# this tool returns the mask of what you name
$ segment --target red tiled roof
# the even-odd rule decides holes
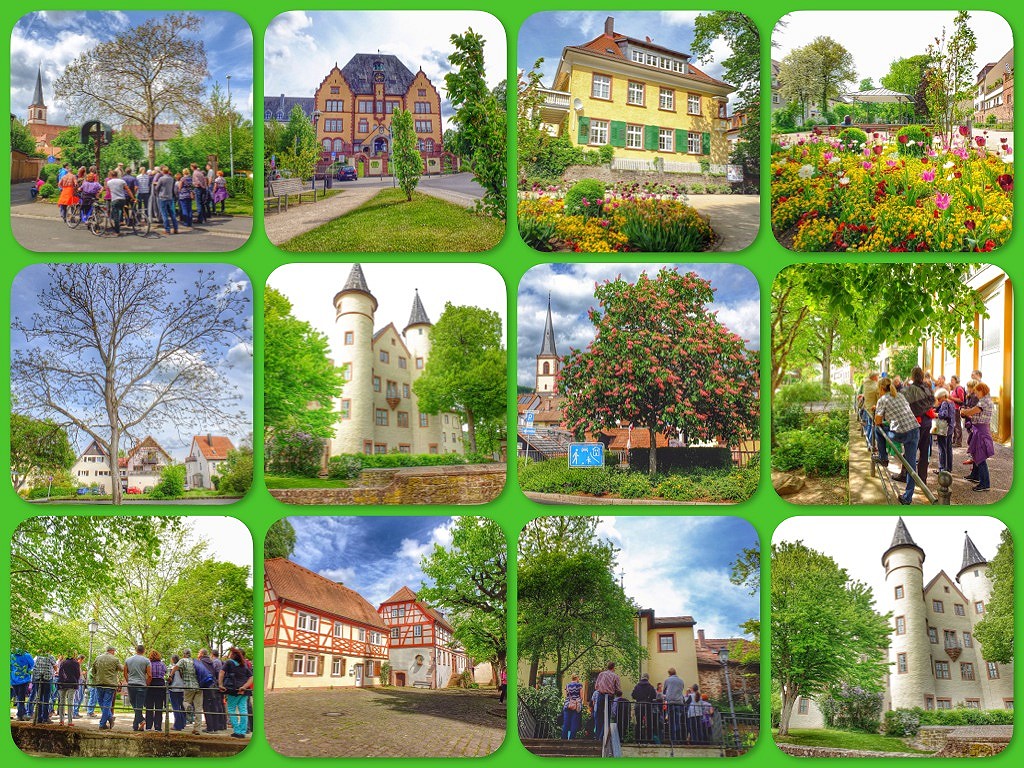
[[[226,460],[227,454],[235,448],[231,440],[227,436],[211,435],[198,435],[194,437],[194,442],[207,460]]]
[[[419,601],[416,594],[407,586],[403,586],[393,595],[382,603],[381,606],[392,603],[405,602],[414,601],[426,613],[430,615],[434,620],[442,625],[449,630],[453,629],[444,616],[437,610],[426,605],[421,601]]]
[[[152,436],[148,436],[140,442],[136,444],[133,448],[128,451],[127,458],[130,459],[140,450],[144,448],[152,448],[157,450],[170,461],[172,459],[169,455],[158,443]]]
[[[416,601],[416,594],[407,586],[403,586],[393,595],[382,603],[382,605],[392,603],[401,602]]]
[[[614,58],[625,59],[625,56],[618,46],[617,41],[623,39],[621,35],[613,37],[605,33],[586,44],[576,47],[596,53],[610,56]]]
[[[25,126],[30,134],[37,140],[42,139],[48,142],[54,138],[63,131],[67,129],[68,125],[46,124],[32,123]]]
[[[649,431],[644,427],[634,427],[630,437],[629,428],[609,428],[603,429],[594,436],[598,438],[604,437],[599,441],[606,442],[606,448],[611,451],[620,451],[625,450],[629,439],[630,448],[639,449],[650,449]],[[658,432],[656,436],[656,447],[661,448],[669,446],[668,438]]]
[[[730,652],[730,660],[739,663],[734,657],[740,653],[749,654],[757,648],[756,644],[748,640],[737,638],[706,639],[698,637],[695,641],[695,647],[698,664],[712,664],[716,666],[720,665],[720,660],[717,651],[722,648],[727,648]]]
[[[285,558],[275,558],[264,561],[265,578],[280,598],[319,611],[383,630],[388,628],[371,604],[354,590],[332,581]]]
[[[160,142],[167,141],[176,137],[181,133],[181,127],[177,124],[160,124],[158,123],[154,125],[154,140]],[[147,141],[149,136],[148,132],[144,126],[132,123],[122,126],[121,131],[130,134],[141,142]]]

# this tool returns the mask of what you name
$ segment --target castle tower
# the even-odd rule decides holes
[[[893,631],[890,637],[889,659],[892,664],[889,671],[890,708],[894,709],[920,707],[924,706],[926,695],[934,696],[934,680],[932,670],[931,645],[928,634],[928,617],[924,599],[923,564],[926,554],[913,540],[901,516],[898,521],[890,546],[882,556],[882,564],[885,569],[889,605],[893,615]]]
[[[559,368],[559,357],[556,350],[551,309],[551,301],[549,293],[546,319],[540,351],[536,359],[536,393],[540,395],[550,395],[557,392],[557,376]]]
[[[430,352],[430,332],[432,325],[420,299],[417,288],[415,292],[409,320],[402,332],[403,338],[412,358],[409,362],[410,368],[410,379],[413,384],[423,372]],[[437,429],[426,431],[413,425],[413,453],[428,453],[429,444],[437,441]],[[418,414],[418,402],[413,410]],[[413,391],[414,403],[417,397]]]
[[[47,107],[44,102],[40,66],[37,70],[37,78],[32,101],[28,108],[28,115],[27,124],[46,124],[47,120]]]
[[[341,398],[339,419],[331,446],[331,454],[363,453],[365,440],[372,444],[374,431],[373,353],[374,317],[378,304],[368,287],[360,264],[355,263],[344,286],[332,299],[336,310],[337,340],[333,347],[339,350],[336,363],[347,367]]]
[[[967,601],[966,611],[973,628],[984,616],[984,609],[987,605],[992,593],[992,584],[987,574],[988,562],[965,531],[962,565],[956,576],[956,580]],[[981,692],[981,707],[985,709],[1005,709],[1005,701],[1013,698],[1012,666],[999,664],[995,666],[999,676],[993,679],[989,673],[988,664],[983,657],[983,650],[975,638],[977,649],[976,679],[980,682]],[[978,612],[980,606],[983,612]]]

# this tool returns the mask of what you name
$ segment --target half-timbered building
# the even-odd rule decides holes
[[[388,627],[370,603],[356,592],[284,558],[264,560],[265,586],[264,654],[265,686],[268,690],[292,687],[363,687],[375,685],[384,663],[388,661]]]
[[[409,587],[404,586],[378,608],[378,613],[388,629],[389,658],[392,685],[443,688],[472,666],[465,652],[453,639],[453,628],[440,612],[424,604]]]

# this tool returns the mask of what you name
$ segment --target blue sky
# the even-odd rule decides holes
[[[648,37],[658,45],[685,53],[690,53],[694,32],[693,21],[700,11],[574,11],[553,11],[537,13],[527,18],[520,29],[517,50],[517,66],[521,69],[530,69],[538,57],[545,60],[542,66],[544,86],[550,87],[563,47],[570,45],[582,45],[602,34],[606,17],[613,16],[615,32],[642,40]],[[722,78],[721,59],[729,56],[729,47],[720,39],[714,43],[712,59],[708,62],[693,61],[697,67],[713,77]]]
[[[749,348],[758,349],[760,345],[760,321],[759,290],[756,278],[744,267],[731,264],[633,264],[629,263],[567,264],[541,264],[529,270],[520,281],[518,292],[517,356],[518,384],[531,387],[535,382],[536,356],[540,348],[550,291],[557,351],[561,355],[567,354],[571,348],[582,349],[593,340],[594,329],[587,316],[588,309],[598,306],[593,294],[595,285],[620,276],[633,282],[642,270],[653,276],[663,266],[676,267],[682,272],[694,271],[704,279],[708,279],[716,290],[713,310],[717,311],[719,321],[746,340]]]
[[[49,108],[47,118],[49,123],[62,124],[67,120],[64,112],[53,101],[53,84],[67,65],[81,54],[89,52],[99,43],[113,38],[125,30],[164,15],[157,11],[36,11],[26,15],[17,22],[11,34],[11,111],[23,120],[27,117],[27,107],[32,99],[38,66],[42,67],[44,101]],[[228,85],[224,75],[231,74],[232,100],[237,110],[246,117],[251,117],[253,93],[253,43],[252,30],[244,19],[234,13],[211,11],[195,11],[204,21],[201,34],[191,36],[204,42],[211,76],[207,88],[218,82],[225,93]]]
[[[243,270],[228,264],[172,264],[173,276],[166,286],[168,303],[180,299],[185,289],[191,286],[199,270],[212,271],[220,283],[235,285],[242,289],[249,302],[242,318],[244,329],[240,337],[226,338],[218,345],[211,363],[215,373],[221,376],[229,390],[241,396],[239,400],[224,409],[231,413],[241,410],[244,424],[218,424],[208,423],[178,426],[169,424],[142,425],[140,439],[150,433],[174,459],[181,461],[187,456],[193,435],[208,433],[226,435],[237,445],[252,431],[253,397],[252,360],[252,289],[250,280]],[[37,309],[37,298],[50,281],[48,264],[38,264],[24,268],[13,281],[11,296],[11,317],[31,326],[31,316]],[[11,341],[12,351],[29,349],[29,344],[21,333],[12,330]],[[86,434],[77,435],[71,433],[71,440],[79,452],[92,440]],[[40,344],[37,338],[32,344]],[[42,417],[50,414],[35,414]]]
[[[339,581],[360,594],[376,607],[404,585],[417,592],[425,578],[419,566],[423,556],[432,551],[435,544],[450,546],[455,517],[288,517],[296,532],[296,545],[290,560],[334,581]]]
[[[745,621],[759,616],[759,597],[747,594],[747,589],[729,583],[731,565],[744,548],[757,546],[757,533],[748,522],[736,517],[601,517],[597,534],[613,542],[620,550],[618,554],[619,569],[626,593],[642,608],[653,608],[656,616],[691,615],[696,621],[696,628],[705,630],[707,637],[738,637],[742,635],[739,625]]]

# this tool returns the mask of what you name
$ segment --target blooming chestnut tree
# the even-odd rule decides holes
[[[566,395],[566,425],[577,436],[626,423],[648,430],[650,438],[649,472],[657,472],[656,435],[682,436],[684,442],[713,441],[735,444],[741,437],[757,434],[759,422],[759,353],[746,349],[743,339],[726,328],[707,307],[713,302],[714,288],[695,273],[680,274],[676,269],[662,268],[654,279],[642,272],[635,285],[619,278],[596,287],[595,294],[601,309],[591,309],[588,316],[596,328],[595,338],[586,350],[573,350],[563,359],[559,389]]]

